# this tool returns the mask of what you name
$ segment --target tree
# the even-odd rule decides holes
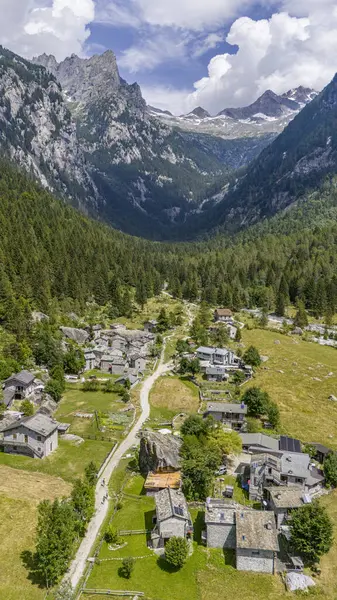
[[[270,404],[270,399],[269,395],[258,387],[251,387],[245,391],[242,397],[242,402],[248,406],[248,412],[250,416],[260,416],[266,414],[269,408]]]
[[[237,432],[233,431],[225,431],[222,429],[215,429],[211,434],[211,438],[220,450],[223,455],[227,456],[231,454],[240,454],[242,451],[242,441],[240,436]]]
[[[333,542],[333,526],[330,518],[325,508],[316,500],[310,504],[306,505],[292,512],[292,517],[290,524],[291,539],[295,550],[301,555],[307,564],[313,564],[319,561],[321,557],[329,551]]]
[[[114,383],[112,379],[107,379],[103,384],[102,388],[104,393],[112,393],[115,391],[115,387]]]
[[[168,541],[165,547],[165,558],[168,563],[173,567],[179,569],[183,566],[187,559],[189,550],[187,540],[181,537],[171,537]]]
[[[212,344],[217,347],[224,347],[229,341],[229,335],[227,327],[223,324],[220,324],[215,330],[214,329],[210,335],[210,336]]]
[[[243,371],[238,370],[237,372],[236,370],[233,376],[233,382],[235,385],[239,385],[245,381],[246,379],[246,377]]]
[[[178,354],[187,353],[190,351],[190,347],[187,341],[188,340],[185,340],[179,339],[176,344],[176,350]]]
[[[304,302],[301,300],[297,300],[297,311],[294,320],[294,325],[299,328],[304,329],[308,324],[308,317],[305,308]]]
[[[95,504],[95,497],[94,488],[87,480],[83,481],[81,479],[77,479],[74,484],[71,496],[73,506],[77,520],[77,528],[80,536],[83,537],[85,533],[87,525],[94,514]]]
[[[335,452],[327,455],[326,459],[325,457],[323,468],[324,468],[324,473],[327,485],[334,487],[337,487],[337,455]]]
[[[268,314],[266,309],[263,309],[261,315],[261,316],[259,320],[259,324],[262,328],[266,328],[268,325]]]
[[[280,413],[278,407],[275,403],[271,402],[270,402],[268,407],[267,408],[267,415],[269,423],[272,425],[273,429],[277,429],[279,427],[280,423]]]
[[[22,401],[21,404],[20,408],[23,413],[25,417],[32,416],[34,413],[34,405],[27,399],[26,399]]]
[[[62,387],[62,390],[64,393],[65,387],[64,369],[62,364],[56,364],[51,370],[50,372],[51,378],[58,381]]]
[[[252,346],[250,346],[244,354],[243,359],[245,363],[254,367],[257,367],[261,365],[261,358],[259,352],[256,347]]]
[[[190,415],[184,422],[181,427],[181,434],[184,436],[192,435],[198,437],[202,435],[207,435],[210,429],[210,422],[199,415]]]
[[[20,371],[20,364],[15,360],[11,358],[6,358],[8,359],[4,359],[0,360],[0,381],[3,381],[8,378],[14,373],[16,373]]]
[[[168,315],[167,317],[166,309],[163,307],[160,312],[157,321],[157,325],[156,329],[158,333],[163,333],[169,329],[169,324],[170,326]]]
[[[95,462],[91,461],[85,468],[85,476],[87,481],[90,486],[95,487],[97,482],[98,468]]]
[[[104,537],[105,542],[109,544],[117,544],[119,540],[119,536],[117,530],[115,530],[112,526],[110,524],[105,532]]]
[[[76,531],[76,520],[72,504],[65,500],[60,501],[57,499],[52,503],[47,500],[42,501],[38,507],[38,518],[35,561],[37,572],[43,579],[47,587],[54,586],[66,571],[73,552],[74,543],[77,536]]]
[[[235,338],[235,342],[241,342],[242,338],[242,333],[240,327],[238,327],[236,333]]]
[[[119,570],[119,575],[127,579],[130,579],[135,565],[135,559],[132,557],[127,557],[123,559],[122,564],[122,565]]]
[[[47,383],[44,390],[46,394],[49,394],[55,402],[59,402],[61,400],[63,391],[64,391],[63,387],[59,380],[50,379]]]
[[[65,355],[64,353],[63,361],[64,369],[65,373],[70,374],[77,374],[84,369],[85,365],[85,360],[83,351],[77,348],[71,347]]]

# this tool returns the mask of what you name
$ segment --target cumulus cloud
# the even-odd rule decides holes
[[[162,110],[168,110],[174,114],[178,115],[186,113],[189,109],[189,89],[184,89],[178,90],[171,86],[160,85],[154,86],[141,85],[142,94],[148,104],[153,106]]]
[[[299,16],[292,16],[285,12],[276,13],[269,19],[255,21],[247,17],[237,19],[233,24],[227,37],[227,42],[240,47],[235,55],[224,54],[213,57],[208,66],[208,75],[195,83],[195,92],[188,96],[189,107],[200,105],[215,113],[228,106],[239,106],[251,102],[267,89],[272,89],[277,93],[281,93],[293,87],[302,85],[321,90],[332,78],[336,70],[337,38],[337,12],[334,0],[323,0],[322,4],[309,0],[308,7],[312,5],[311,12],[304,13],[307,0],[296,0],[294,6]]]
[[[34,55],[45,52],[54,54],[59,61],[72,53],[82,53],[84,44],[90,34],[88,26],[94,19],[95,13],[95,7],[94,0],[53,0],[51,4],[46,0],[0,0],[0,10],[3,17],[0,22],[0,40],[3,45],[24,56],[30,58]]]

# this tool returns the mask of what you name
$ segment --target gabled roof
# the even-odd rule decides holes
[[[85,360],[91,360],[96,359],[96,355],[92,352],[86,352],[85,355]]]
[[[279,440],[262,433],[240,433],[241,440],[244,446],[256,446],[276,451],[280,450],[279,449]]]
[[[36,413],[35,415],[22,419],[10,425],[3,430],[4,432],[16,429],[22,426],[44,437],[48,436],[55,431],[58,427],[58,422],[46,415],[41,413]]]
[[[125,365],[127,361],[123,358],[117,355],[104,355],[101,357],[101,361],[104,362],[109,362],[113,365]]]
[[[205,354],[214,354],[215,350],[215,348],[200,346],[202,347],[197,348],[197,352]]]
[[[237,403],[221,403],[209,402],[207,404],[207,408],[206,412],[222,412],[227,413],[231,412],[234,414],[247,414],[247,406],[243,404]]]
[[[237,548],[244,549],[261,550],[278,551],[279,547],[276,527],[274,513],[271,511],[242,510],[236,512],[236,542]]]
[[[6,380],[5,381],[4,383],[7,384],[15,381],[23,385],[30,385],[35,379],[35,375],[34,375],[28,371],[24,370],[23,369],[20,373],[14,374]]]
[[[228,317],[232,316],[232,314],[233,314],[231,310],[227,308],[226,308],[215,309],[217,310],[215,312],[217,316],[221,316]]]
[[[167,519],[172,517],[185,520],[190,520],[190,516],[186,500],[182,492],[168,488],[162,490],[155,494],[155,498],[157,518],[159,522],[165,521]]]
[[[304,495],[304,491],[302,488],[294,486],[274,486],[266,488],[271,497],[276,508],[281,508],[288,509],[297,508],[301,507],[304,503],[303,497]]]
[[[309,466],[311,460],[309,454],[298,453],[284,452],[281,458],[281,473],[285,475],[289,475],[301,478],[306,478],[310,475]]]

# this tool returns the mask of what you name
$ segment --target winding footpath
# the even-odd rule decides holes
[[[95,513],[88,527],[87,532],[68,571],[67,576],[73,588],[77,587],[84,573],[87,561],[90,555],[91,549],[99,533],[101,527],[108,512],[109,505],[108,501],[103,502],[103,498],[107,493],[107,489],[104,483],[109,481],[112,474],[127,451],[138,442],[137,436],[143,425],[150,415],[150,411],[149,394],[156,380],[164,374],[172,369],[171,363],[164,363],[164,356],[166,344],[164,343],[160,359],[154,373],[145,380],[142,385],[140,395],[141,414],[137,421],[127,436],[117,448],[107,463],[97,483],[95,494]]]

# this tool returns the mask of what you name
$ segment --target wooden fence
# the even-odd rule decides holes
[[[135,591],[115,590],[93,589],[83,589],[81,594],[95,595],[116,596],[133,597],[137,596],[141,597],[145,596],[143,592]]]

